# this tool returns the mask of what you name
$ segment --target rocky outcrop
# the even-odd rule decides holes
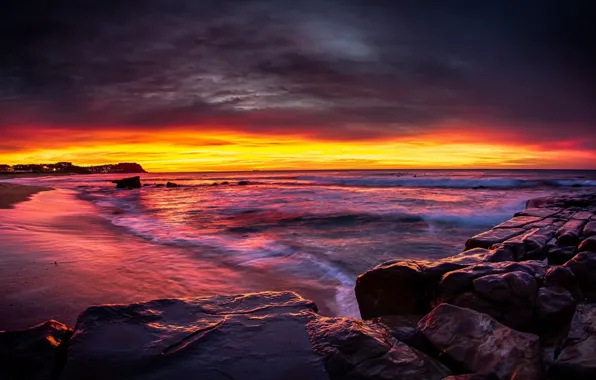
[[[585,251],[579,253],[565,264],[563,265],[572,271],[577,279],[580,289],[589,302],[596,302],[596,252],[591,252]]]
[[[585,380],[596,378],[596,304],[589,305],[579,305],[575,313],[567,339],[554,363],[550,366],[549,373],[549,378],[555,380],[566,380],[570,379]]]
[[[385,329],[374,323],[346,318],[331,318],[319,317],[310,321],[307,325],[308,332],[313,344],[314,349],[324,358],[325,367],[331,380],[350,379],[386,379],[405,380],[412,379],[429,380],[434,379],[439,380],[450,374],[449,370],[441,363],[397,340]]]
[[[468,240],[465,245],[467,249],[479,248],[483,248],[487,249],[498,243],[502,243],[512,238],[525,232],[526,230],[522,228],[501,228],[487,231],[480,234],[476,235]]]
[[[113,182],[111,183],[115,183],[117,188],[121,189],[126,188],[132,189],[135,188],[139,188],[141,187],[141,183],[139,175],[134,177],[130,177],[118,180],[111,181]]]
[[[321,357],[313,349],[305,326],[312,318],[316,318],[316,305],[292,292],[277,293],[262,293],[232,296],[190,299],[168,299],[139,304],[91,307],[80,315],[68,348],[68,360],[63,372],[62,380],[137,379],[183,379],[187,378],[238,379],[246,378],[247,374],[256,379],[304,378],[325,379],[327,375]]]
[[[203,298],[158,300],[139,304],[90,307],[79,316],[74,333],[68,344],[68,355],[61,379],[70,380],[199,379],[417,379],[440,380],[452,373],[439,362],[395,339],[383,325],[349,318],[329,318],[318,315],[315,304],[292,292],[265,292],[235,296],[220,296]]]
[[[5,380],[52,380],[57,379],[64,364],[65,356],[65,347],[63,343],[71,336],[72,330],[58,322],[52,320],[26,330],[12,331],[0,331],[0,379]]]
[[[382,264],[358,277],[356,283],[355,291],[359,306],[362,319],[368,319],[384,315],[425,314],[431,309],[431,303],[435,296],[438,283],[443,275],[449,272],[466,267],[470,265],[485,261],[491,252],[485,249],[474,249],[446,259],[436,261],[418,260],[400,260]]]
[[[487,374],[495,374],[500,379],[525,380],[537,380],[542,378],[542,369],[541,346],[539,338],[535,335],[516,331],[501,324],[487,315],[463,308],[447,304],[441,304],[419,322],[419,328],[423,335],[448,359],[458,364],[468,373]]]

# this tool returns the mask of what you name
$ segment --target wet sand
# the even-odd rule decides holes
[[[9,183],[4,183],[0,182],[0,209],[5,209],[13,207],[17,203],[25,201],[29,199],[32,195],[42,191],[47,191],[52,189],[48,187],[33,186],[29,186]]]
[[[76,198],[76,193],[67,189],[35,194],[31,201],[17,204],[12,210],[0,210],[0,239],[3,245],[0,254],[0,331],[25,328],[50,319],[55,319],[72,326],[80,312],[91,305],[138,302],[161,298],[193,297],[270,290],[294,290],[315,301],[324,315],[329,315],[336,306],[330,303],[335,297],[335,284],[312,283],[249,268],[239,268],[202,250],[157,244],[132,235],[112,225],[98,214],[98,209],[90,203]]]

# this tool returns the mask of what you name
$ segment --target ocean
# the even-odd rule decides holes
[[[432,260],[456,254],[463,250],[466,239],[512,217],[530,198],[596,189],[596,171],[488,170],[385,170],[381,171],[313,171],[194,173],[153,173],[141,175],[142,189],[117,190],[111,181],[132,175],[116,174],[25,178],[9,180],[16,183],[52,186],[58,191],[38,193],[30,202],[20,203],[15,209],[0,211],[0,235],[6,284],[0,294],[0,308],[8,311],[0,320],[0,328],[12,328],[51,318],[73,322],[78,312],[90,304],[135,302],[156,298],[187,297],[287,289],[296,290],[317,303],[324,315],[359,316],[353,289],[358,275],[387,260],[412,258]],[[156,187],[169,181],[178,184],[176,188]],[[236,185],[240,181],[249,181],[250,185]]]

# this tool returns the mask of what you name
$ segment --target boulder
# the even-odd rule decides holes
[[[579,253],[565,264],[563,265],[572,271],[576,278],[583,295],[590,301],[596,301],[596,252],[591,252],[585,251]]]
[[[228,181],[225,181],[221,182],[221,185],[227,185],[230,183]]]
[[[568,245],[575,244],[578,242],[584,226],[587,222],[585,220],[577,219],[571,219],[564,224],[556,233],[558,245]]]
[[[490,262],[516,261],[510,249],[503,244],[499,243],[492,246],[486,257],[485,261]],[[480,249],[479,247],[475,249]]]
[[[439,285],[439,303],[444,302],[451,297],[468,291],[473,290],[473,280],[487,275],[507,273],[517,271],[525,272],[540,280],[545,274],[547,269],[547,265],[539,261],[526,261],[522,263],[512,262],[504,262],[486,263],[469,266],[465,268],[448,272],[443,277]]]
[[[66,357],[65,344],[72,334],[72,330],[60,322],[51,320],[28,329],[15,331],[0,331],[0,379],[5,380],[52,380],[58,378]]]
[[[547,257],[549,265],[561,265],[572,259],[576,255],[577,251],[577,247],[572,245],[570,246],[557,246],[549,250],[547,254]]]
[[[583,229],[582,234],[585,237],[596,236],[596,220],[591,220],[593,221],[590,221],[585,225]]]
[[[595,252],[596,252],[596,236],[592,236],[587,238],[580,243],[578,247],[578,252],[588,251]]]
[[[385,379],[389,380],[430,379],[441,380],[451,372],[439,362],[395,339],[387,329],[376,323],[347,318],[335,318],[319,317],[311,320],[306,326],[315,351],[322,356],[330,380],[351,379]]]
[[[483,248],[488,249],[494,245],[505,241],[511,238],[520,234],[524,233],[526,230],[522,228],[502,228],[500,229],[492,229],[488,231],[478,234],[467,240],[465,245],[466,249],[479,248]]]
[[[549,367],[549,379],[558,380],[589,380],[596,378],[596,304],[590,304],[588,305],[578,305],[572,320],[569,334],[558,356],[553,364]]]
[[[577,301],[583,300],[583,296],[579,287],[577,279],[573,273],[568,267],[560,266],[552,266],[546,271],[544,286],[549,287],[561,287],[566,290],[570,292]]]
[[[508,272],[510,273],[488,275],[475,279],[473,282],[474,292],[479,296],[470,304],[464,304],[461,300],[456,298],[453,303],[459,306],[466,307],[485,313],[500,321],[509,327],[521,330],[531,330],[533,318],[536,294],[538,286],[534,277],[526,272],[518,271]]]
[[[405,260],[391,261],[380,265],[357,277],[355,291],[362,319],[369,319],[385,315],[424,314],[430,310],[431,302],[435,295],[437,286],[442,276],[446,273],[484,261],[489,253],[487,249],[473,249],[461,253],[455,256],[436,261],[416,260]]]
[[[117,180],[111,182],[116,184],[116,188],[140,188],[141,186],[140,176],[134,176],[136,177],[130,177]]]
[[[431,276],[427,270],[429,262],[408,260],[384,263],[358,276],[355,288],[355,292],[362,318],[369,319],[385,315],[414,314],[423,314],[428,311],[434,288],[441,275]]]
[[[548,332],[553,329],[567,326],[570,322],[574,314],[577,302],[569,291],[559,286],[553,286],[549,287],[543,287],[538,290],[538,295],[536,299],[536,312],[540,326],[536,327],[543,331]]]
[[[240,181],[236,184],[240,186],[245,185],[249,185],[250,183],[250,182],[246,180],[242,180]]]
[[[174,188],[179,187],[179,185],[175,183],[171,182],[167,182],[166,185],[167,188]]]
[[[537,380],[542,378],[542,370],[541,347],[539,338],[532,334],[519,332],[501,324],[489,316],[472,310],[447,304],[440,304],[419,322],[418,326],[422,333],[445,357],[461,366],[468,373],[488,374],[495,373],[499,379],[526,380]]]

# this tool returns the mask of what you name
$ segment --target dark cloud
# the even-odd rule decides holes
[[[444,121],[461,120],[469,123],[497,125],[525,136],[537,135],[553,137],[578,136],[595,141],[589,134],[596,123],[595,95],[596,81],[595,26],[589,1],[378,1],[320,0],[225,1],[163,0],[131,1],[81,0],[41,1],[0,2],[0,131],[38,123],[68,130],[96,127],[140,130],[193,125],[212,127],[216,125],[253,132],[292,134],[298,132],[317,138],[362,139],[423,133]]]

